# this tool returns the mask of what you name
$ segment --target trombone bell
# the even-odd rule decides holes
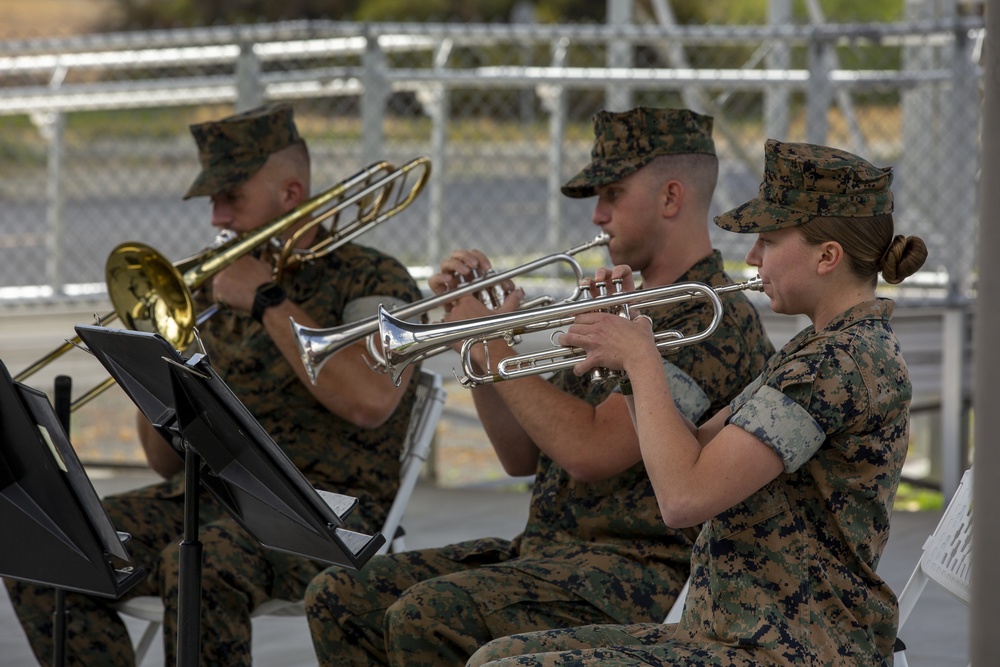
[[[119,244],[113,251],[106,262],[106,281],[110,299],[118,316],[126,328],[131,330],[159,333],[176,349],[184,349],[194,340],[194,309],[193,300],[181,274],[162,254],[146,244],[135,242]]]
[[[193,256],[173,264],[151,246],[136,242],[122,243],[108,257],[105,269],[107,291],[115,312],[98,319],[104,324],[118,317],[128,329],[159,334],[176,349],[184,349],[197,339],[196,326],[210,318],[219,309],[217,304],[195,316],[192,291],[200,288],[213,276],[243,256],[284,237],[273,269],[276,281],[286,268],[322,257],[393,216],[414,201],[428,181],[431,165],[429,158],[419,156],[397,168],[386,162],[375,162],[303,203],[292,211],[241,235],[223,233],[210,245]],[[74,338],[34,363],[14,379],[21,382],[76,346],[80,338]],[[308,248],[299,247],[298,242],[306,231],[329,220],[330,231],[324,239]],[[91,390],[71,405],[74,410],[113,382],[107,382]],[[354,218],[338,225],[341,213],[354,210]]]

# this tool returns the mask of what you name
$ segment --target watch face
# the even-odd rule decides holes
[[[283,288],[279,285],[275,283],[268,283],[257,288],[251,310],[251,316],[259,322],[262,322],[263,313],[268,308],[282,303],[286,298],[286,294]]]
[[[259,294],[268,305],[274,305],[283,301],[285,297],[285,293],[281,286],[273,283],[267,285],[258,291]]]

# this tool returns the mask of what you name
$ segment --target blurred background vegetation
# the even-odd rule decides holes
[[[607,0],[422,0],[418,4],[408,0],[285,0],[279,3],[267,0],[115,0],[117,14],[109,28],[156,28],[295,19],[321,19],[367,21],[433,21],[500,22],[529,18],[541,23],[576,22],[605,22]],[[681,24],[753,24],[766,22],[768,0],[735,0],[708,2],[701,0],[674,0],[671,6]],[[903,0],[829,0],[820,3],[829,20],[859,22],[898,20],[902,14]],[[798,0],[793,3],[796,17],[807,18],[806,0]],[[637,2],[637,10],[653,14],[651,2]]]

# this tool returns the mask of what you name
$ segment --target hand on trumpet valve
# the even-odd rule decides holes
[[[659,359],[651,319],[647,316],[638,314],[637,309],[625,306],[610,312],[606,310],[594,310],[576,315],[574,322],[558,340],[559,345],[582,349],[586,356],[572,368],[577,376],[590,372],[599,371],[594,379],[606,379],[617,377],[625,368],[626,363],[633,355],[648,350]],[[610,270],[602,267],[596,270],[593,285],[612,283],[612,293],[635,290],[631,269],[626,265],[620,265]]]
[[[516,308],[516,304],[507,304],[508,298],[513,294],[517,294],[518,303],[523,293],[515,288],[514,283],[510,280],[495,281],[489,280],[494,274],[490,261],[483,252],[474,250],[455,250],[440,264],[440,271],[429,278],[428,285],[436,295],[441,295],[465,285],[483,282],[485,287],[476,293],[476,299],[483,305],[483,309],[475,309],[467,303],[462,306],[463,314],[459,315],[453,312],[461,300],[445,303],[443,307],[446,314],[452,314],[448,321],[468,319],[488,315],[494,312],[509,312]]]

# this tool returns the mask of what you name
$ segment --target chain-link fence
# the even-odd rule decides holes
[[[589,160],[592,115],[601,108],[622,109],[635,105],[686,106],[714,116],[722,169],[714,213],[738,204],[756,193],[765,137],[838,145],[896,169],[897,228],[923,236],[932,248],[921,294],[961,300],[974,288],[980,80],[981,16],[920,19],[898,24],[791,25],[778,17],[768,26],[591,25],[587,26],[310,23],[306,22],[0,42],[0,303],[81,298],[104,290],[104,260],[121,240],[143,240],[173,259],[188,256],[211,239],[206,200],[183,202],[180,198],[198,169],[188,126],[267,100],[289,100],[315,157],[314,189],[335,183],[375,159],[401,163],[421,154],[431,157],[434,171],[424,193],[404,213],[363,237],[363,242],[383,248],[413,267],[433,266],[454,247],[482,247],[501,265],[572,247],[597,233],[589,223],[592,202],[564,199],[558,186]],[[731,261],[743,258],[747,240],[714,229],[716,243]]]
[[[941,0],[906,0],[907,21],[893,24],[834,24],[825,22],[812,1],[808,26],[791,21],[790,2],[772,1],[768,26],[677,26],[663,0],[654,3],[656,24],[640,24],[620,15],[607,25],[366,24],[323,21],[0,41],[0,309],[41,318],[50,305],[106,304],[104,263],[117,243],[136,240],[152,245],[173,262],[196,252],[213,239],[207,201],[180,199],[199,169],[189,126],[270,100],[289,101],[314,157],[314,191],[323,190],[378,159],[402,164],[417,156],[429,156],[434,169],[424,190],[406,210],[358,240],[399,256],[419,277],[454,248],[478,247],[502,269],[578,245],[598,233],[590,223],[592,201],[565,199],[558,187],[589,160],[594,112],[642,105],[687,107],[714,116],[721,172],[712,214],[739,204],[757,193],[766,137],[837,145],[895,169],[897,229],[926,239],[931,253],[926,267],[895,295],[915,388],[931,423],[913,430],[929,444],[918,444],[947,492],[967,465],[966,438],[969,397],[969,303],[975,292],[981,67],[978,54],[984,37],[982,5]],[[750,240],[713,228],[713,241],[736,270]],[[603,251],[579,258],[588,266],[607,261]],[[26,348],[34,324],[17,339]],[[115,440],[102,432],[94,441]]]

